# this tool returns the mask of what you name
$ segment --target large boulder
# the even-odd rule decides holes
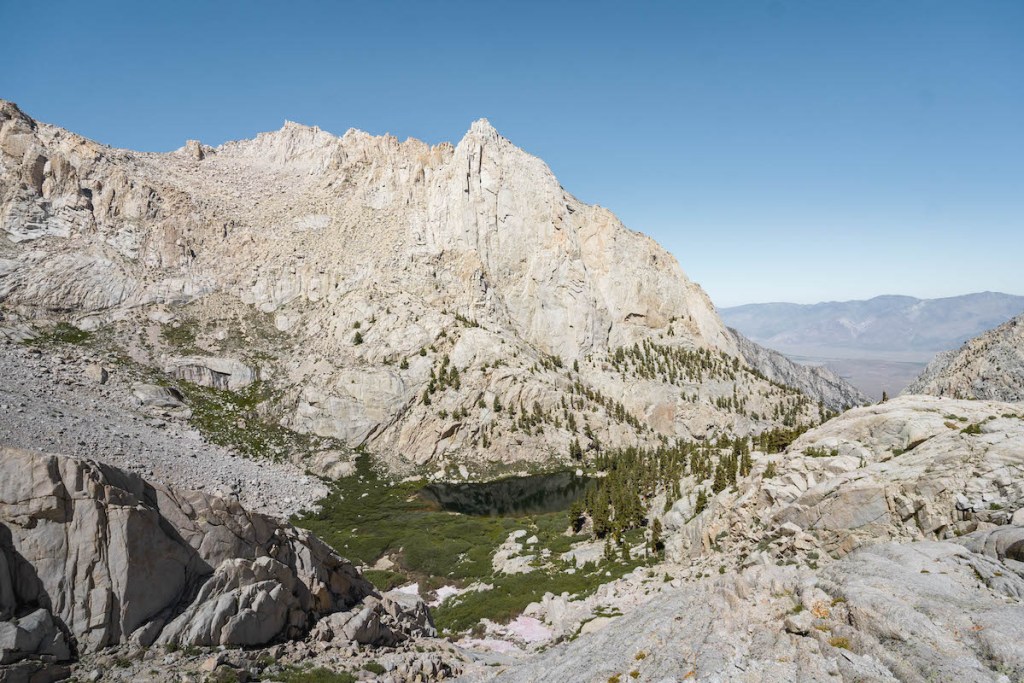
[[[46,609],[36,609],[18,619],[0,622],[0,664],[9,664],[31,656],[46,657],[58,661],[65,661],[70,658],[71,652],[64,634],[55,623],[51,614]]]
[[[382,644],[394,645],[406,640],[411,636],[436,636],[436,630],[426,605],[419,596],[391,590],[380,599],[370,598],[364,601],[361,609],[342,613],[335,613],[321,620],[310,635],[313,640],[328,642],[354,642],[362,644]]]
[[[259,379],[259,374],[255,369],[236,359],[229,358],[198,356],[171,359],[164,370],[172,376],[199,385],[217,389],[234,391],[247,387]]]
[[[63,656],[71,643],[80,653],[131,640],[145,646],[155,642],[185,645],[233,645],[252,646],[304,636],[323,615],[361,610],[364,602],[374,608],[380,603],[373,589],[351,564],[310,533],[244,509],[235,501],[148,483],[136,475],[95,462],[0,447],[0,619],[7,620],[0,637],[5,658],[33,652]],[[388,611],[393,631],[412,633],[422,615],[413,605],[405,616],[402,606]],[[33,607],[31,629],[23,625],[29,606]],[[372,642],[393,642],[390,636]],[[60,641],[65,632],[72,642]]]

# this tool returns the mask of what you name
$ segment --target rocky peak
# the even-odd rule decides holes
[[[0,99],[0,124],[10,120],[17,120],[22,122],[32,128],[35,128],[35,121],[21,111],[16,103],[6,100]]]
[[[500,138],[503,139],[498,132],[492,125],[487,118],[481,118],[473,121],[467,133],[467,136],[475,136],[479,138],[496,140]]]
[[[455,147],[349,131],[342,138],[298,123],[210,150],[194,144],[190,156],[110,154],[67,134],[0,133],[0,230],[18,243],[0,267],[0,302],[26,319],[113,328],[112,335],[126,344],[153,307],[171,304],[171,318],[203,331],[188,349],[161,342],[163,322],[151,331],[158,343],[137,353],[161,371],[171,357],[230,357],[254,367],[282,392],[266,410],[284,425],[417,462],[502,458],[548,460],[582,438],[586,447],[655,444],[664,438],[762,430],[781,420],[817,420],[817,401],[786,393],[752,370],[701,288],[689,280],[674,258],[649,237],[626,228],[609,210],[584,204],[565,191],[544,161],[521,150],[480,119]],[[238,356],[225,316],[265,316],[266,331],[245,343],[261,359]],[[523,414],[547,416],[547,428],[523,427]],[[741,409],[733,396],[750,397]]]

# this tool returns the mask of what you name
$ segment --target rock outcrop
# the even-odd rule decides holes
[[[642,605],[613,620],[606,626],[507,667],[480,667],[461,680],[504,681],[568,680],[592,682],[615,680],[710,680],[782,682],[797,681],[910,681],[941,680],[1006,681],[1024,675],[1024,606],[1019,594],[1024,587],[1024,573],[953,542],[920,542],[905,544],[881,544],[862,549],[817,571],[795,566],[756,566],[653,592]]]
[[[958,349],[941,353],[931,362],[919,378],[904,390],[904,394],[928,394],[956,398],[1006,401],[1015,402],[1024,401],[1024,315],[1020,315],[1002,325],[966,342]]]
[[[651,570],[639,569],[584,600],[550,594],[528,609],[565,641],[504,666],[476,667],[463,676],[466,681],[580,680],[894,681],[943,680],[1004,681],[1024,677],[1024,439],[1024,410],[1014,404],[910,396],[850,411],[804,434],[782,454],[754,454],[754,472],[712,497],[705,511],[695,514],[692,494],[675,504],[664,520],[669,562]]]
[[[202,386],[223,390],[235,391],[251,385],[259,379],[258,372],[253,368],[233,358],[203,357],[171,358],[165,365],[165,371],[170,376]]]
[[[783,454],[763,457],[756,465],[750,483],[716,495],[703,513],[694,516],[692,495],[677,502],[666,517],[669,554],[678,559],[702,557],[713,545],[721,550],[770,546],[784,555],[814,553],[841,557],[860,547],[883,540],[903,541],[952,539],[976,529],[982,524],[1007,524],[1016,510],[1024,507],[1024,411],[1015,405],[995,402],[957,401],[921,396],[903,396],[878,405],[854,409],[801,436]],[[765,476],[770,466],[775,469],[774,477]]]
[[[90,653],[120,643],[214,646],[219,645],[257,646],[304,637],[322,617],[339,614],[362,615],[389,624],[385,632],[360,631],[360,643],[394,644],[415,634],[432,634],[432,624],[423,606],[382,599],[348,562],[311,534],[264,516],[247,512],[235,501],[151,485],[139,477],[96,462],[0,447],[0,650],[5,662],[33,655],[65,660],[73,653]]]
[[[646,236],[626,229],[609,211],[569,196],[543,162],[516,147],[481,119],[455,144],[430,145],[350,130],[342,138],[298,124],[212,149],[193,142],[175,153],[155,154],[112,149],[30,118],[10,102],[0,103],[0,284],[9,337],[56,320],[98,332],[136,360],[181,379],[231,391],[257,380],[272,384],[274,397],[261,413],[293,429],[370,447],[402,466],[431,462],[437,465],[566,457],[570,447],[653,445],[665,437],[701,437],[717,432],[751,433],[786,422],[817,421],[819,399],[832,403],[836,387],[805,381],[810,398],[771,383],[749,365],[701,288],[687,278],[674,258]],[[637,354],[623,363],[621,351]]]

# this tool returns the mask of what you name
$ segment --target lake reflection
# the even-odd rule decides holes
[[[580,498],[594,482],[589,478],[577,476],[572,472],[562,472],[524,477],[514,477],[483,483],[433,483],[420,490],[419,496],[439,506],[442,510],[471,515],[500,516],[515,516],[546,513],[567,510],[573,502]]]

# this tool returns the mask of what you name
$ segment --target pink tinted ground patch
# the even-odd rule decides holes
[[[551,630],[546,627],[537,619],[533,617],[520,616],[508,624],[506,628],[509,634],[522,640],[528,644],[533,644],[550,640],[553,634]]]

